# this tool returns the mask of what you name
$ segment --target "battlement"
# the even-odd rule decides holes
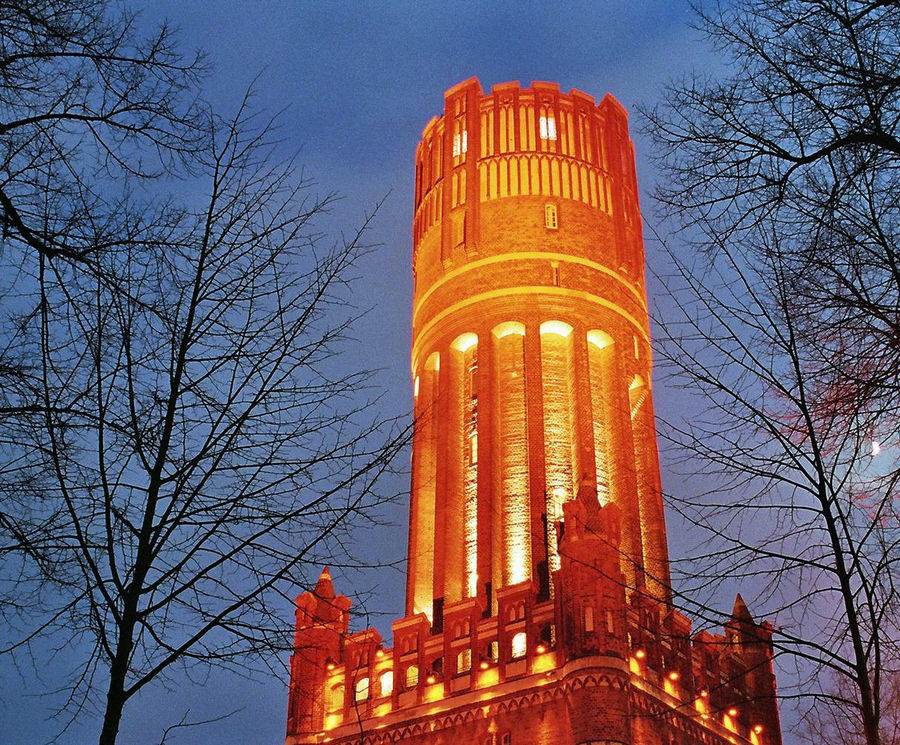
[[[638,218],[636,181],[631,143],[627,134],[627,112],[610,93],[597,104],[591,95],[574,89],[564,94],[555,83],[533,81],[530,88],[521,88],[517,81],[494,85],[486,95],[475,77],[450,88],[445,94],[445,112],[427,123],[416,152],[415,215],[413,229],[414,251],[431,229],[449,219],[450,213],[462,208],[469,223],[478,217],[474,204],[510,197],[546,197],[575,201],[610,216],[617,213],[629,226]],[[457,218],[459,234],[451,238],[455,243],[464,240],[462,218]],[[474,243],[473,225],[468,225],[470,243]],[[443,255],[453,247],[444,245]]]
[[[385,645],[375,628],[346,634],[337,652],[328,658],[317,655],[319,669],[298,671],[320,682],[316,691],[309,691],[322,718],[305,731],[288,726],[288,745],[358,737],[361,729],[377,743],[377,735],[407,729],[412,733],[422,720],[451,722],[474,702],[514,701],[553,690],[553,683],[575,690],[576,681],[618,681],[637,709],[680,721],[679,727],[701,740],[703,731],[715,741],[767,745],[780,741],[767,735],[778,727],[772,720],[774,685],[771,675],[771,627],[753,622],[739,597],[732,619],[719,635],[704,631],[691,635],[691,620],[676,610],[669,610],[647,596],[625,606],[623,627],[604,608],[586,612],[584,605],[574,619],[566,611],[564,597],[541,601],[531,581],[503,588],[498,599],[499,613],[489,616],[475,598],[446,606],[441,624],[432,625],[423,613],[393,622],[393,647]],[[321,627],[297,628],[298,653],[310,659],[309,648],[317,643],[303,632]],[[569,624],[595,641],[580,647],[572,644],[573,629],[566,634],[561,626]]]

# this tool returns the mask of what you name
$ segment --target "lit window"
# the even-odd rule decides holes
[[[552,116],[540,116],[540,138],[546,140],[557,141],[557,134],[555,118]]]
[[[417,665],[411,665],[406,668],[405,685],[407,689],[416,687],[418,685],[419,675],[419,671]]]
[[[467,130],[463,130],[461,133],[454,135],[453,144],[453,157],[458,157],[467,152]]]
[[[497,641],[492,641],[489,645],[489,653],[491,661],[497,662],[499,657],[499,645]]]
[[[464,649],[457,654],[457,672],[461,673],[469,671],[471,667],[471,649]]]
[[[515,659],[524,657],[526,653],[527,643],[527,637],[525,632],[519,632],[512,637],[512,657]]]
[[[556,230],[558,227],[558,214],[556,205],[548,204],[545,207],[545,228]]]
[[[728,712],[722,714],[722,722],[725,728],[732,732],[737,732],[736,719],[736,712],[731,708]]]
[[[592,606],[586,606],[584,610],[584,628],[586,632],[594,632],[594,611]]]
[[[393,690],[393,671],[386,671],[381,674],[379,678],[380,692],[382,696],[385,696],[391,694]]]
[[[370,681],[368,677],[365,677],[357,680],[355,687],[355,700],[358,702],[367,700],[369,696],[370,686]]]
[[[344,684],[339,684],[334,686],[331,690],[329,702],[329,707],[330,711],[335,712],[342,710],[344,703]]]

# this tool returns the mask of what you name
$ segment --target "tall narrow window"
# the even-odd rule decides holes
[[[525,656],[527,647],[527,637],[525,632],[519,632],[512,637],[511,650],[512,658],[515,659],[521,658]]]
[[[453,157],[458,158],[467,152],[467,130],[462,130],[453,136]]]
[[[370,686],[370,681],[368,677],[363,677],[356,682],[355,689],[355,700],[359,702],[367,700],[369,696]]]
[[[463,673],[469,671],[471,667],[471,649],[464,649],[457,654],[457,673]]]
[[[545,204],[545,228],[555,230],[558,228],[558,214],[556,205],[552,204]]]
[[[547,116],[541,116],[539,121],[540,133],[541,140],[557,141],[557,135],[556,122],[554,116]]]
[[[414,688],[418,685],[419,675],[419,668],[415,665],[411,665],[406,668],[405,675],[405,688],[408,689]]]
[[[393,671],[385,671],[379,676],[380,694],[382,696],[386,696],[391,694],[393,690],[393,680],[394,676]]]

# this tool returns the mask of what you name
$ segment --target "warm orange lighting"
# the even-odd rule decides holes
[[[529,498],[529,475],[527,419],[524,359],[524,324],[516,322],[505,322],[493,328],[495,371],[494,380],[497,409],[497,423],[502,433],[499,455],[499,469],[502,510],[495,520],[496,528],[503,537],[505,561],[501,571],[504,584],[514,584],[528,580],[531,575],[531,516]]]
[[[589,343],[600,349],[602,349],[613,344],[613,338],[607,333],[600,330],[591,330],[587,332],[587,339]]]
[[[749,672],[745,660],[713,657],[695,676],[679,650],[703,660],[703,644],[719,649],[715,632],[692,635],[688,618],[668,616],[671,594],[651,388],[652,364],[633,153],[625,113],[611,96],[598,103],[583,93],[562,93],[555,84],[539,83],[519,96],[519,84],[501,84],[488,94],[472,79],[448,91],[443,115],[429,122],[416,156],[410,387],[414,395],[406,605],[391,642],[365,631],[338,645],[349,620],[349,596],[318,592],[297,600],[297,644],[314,648],[311,667],[292,658],[287,740],[335,743],[350,738],[358,718],[386,742],[418,731],[418,739],[589,742],[610,728],[629,727],[619,706],[597,705],[596,691],[570,692],[573,676],[584,677],[612,651],[604,636],[621,645],[620,682],[658,707],[648,735],[663,741],[684,739],[684,725],[713,745],[768,745],[758,721],[778,722],[768,667],[748,681],[763,701],[740,714],[717,687],[716,703],[705,686]],[[577,716],[532,716],[554,697],[571,693]],[[507,706],[513,696],[532,710],[510,718]]]
[[[572,326],[564,322],[563,321],[545,321],[540,326],[540,332],[542,335],[547,334],[554,334],[564,337],[568,337],[572,332]]]
[[[516,335],[525,336],[525,327],[523,323],[510,321],[510,322],[501,323],[494,327],[492,333],[499,339],[509,335]]]
[[[495,685],[499,682],[499,672],[498,668],[492,668],[490,669],[484,670],[479,673],[477,681],[477,687],[482,688],[489,687]]]
[[[737,732],[736,723],[735,725],[734,717],[737,713],[735,709],[729,709],[728,712],[722,715],[722,723],[724,727],[733,732]]]
[[[577,461],[574,391],[575,387],[574,350],[571,326],[563,321],[551,320],[540,324],[541,341],[542,379],[545,453],[545,486],[548,527],[554,526],[563,518],[563,504],[573,498],[576,476],[579,472]],[[547,529],[547,558],[551,575],[562,567],[558,551],[556,530]]]
[[[476,334],[472,333],[464,333],[456,338],[451,345],[453,349],[464,353],[478,342],[478,338]]]

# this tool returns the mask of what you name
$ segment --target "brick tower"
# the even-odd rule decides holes
[[[651,355],[633,149],[623,107],[609,94],[602,101],[546,83],[496,85],[487,95],[472,78],[446,91],[444,114],[428,123],[416,153],[412,367],[416,420],[413,450],[406,616],[393,624],[393,648],[386,647],[375,629],[348,634],[349,599],[335,594],[327,569],[313,592],[299,596],[289,701],[287,745],[318,743],[529,745],[781,744],[769,624],[755,622],[739,595],[724,634],[691,633],[691,621],[672,606],[651,387]]]

